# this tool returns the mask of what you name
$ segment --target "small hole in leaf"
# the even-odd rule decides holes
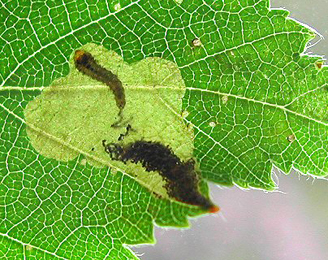
[[[212,121],[213,122],[211,122],[208,124],[212,127],[215,127],[216,125],[216,123]]]
[[[200,39],[198,38],[194,38],[196,39],[192,40],[192,45],[195,47],[200,47],[202,44]]]
[[[293,135],[289,135],[287,138],[288,141],[290,142],[294,142],[296,139],[295,135],[291,134]]]
[[[228,100],[229,99],[227,95],[223,95],[221,99],[223,104],[227,104]]]

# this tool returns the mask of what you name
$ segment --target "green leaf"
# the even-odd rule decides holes
[[[153,243],[153,225],[183,227],[188,226],[188,217],[205,213],[199,209],[167,198],[157,179],[138,171],[135,166],[112,162],[101,146],[101,139],[114,140],[121,131],[107,131],[118,113],[112,93],[96,82],[76,71],[72,59],[75,49],[89,50],[99,61],[117,74],[125,85],[127,101],[124,117],[132,122],[138,131],[127,137],[125,143],[143,137],[169,145],[184,161],[195,156],[201,176],[205,179],[223,185],[236,185],[271,190],[277,187],[270,176],[273,164],[288,174],[293,167],[302,172],[318,176],[326,176],[328,172],[327,155],[328,103],[327,70],[321,58],[304,55],[305,46],[315,35],[313,31],[288,18],[288,12],[283,10],[269,10],[269,2],[256,0],[204,1],[147,1],[93,2],[49,1],[45,4],[20,1],[3,1],[0,10],[0,71],[0,179],[0,228],[1,238],[0,255],[7,258],[11,255],[39,258],[85,258],[136,259],[126,245],[130,244]],[[201,188],[206,195],[205,183]],[[162,198],[155,196],[156,191]]]

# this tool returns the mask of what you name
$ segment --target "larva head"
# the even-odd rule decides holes
[[[76,50],[74,56],[74,61],[78,61],[78,62],[82,60],[83,56],[84,56],[88,53],[82,50]]]

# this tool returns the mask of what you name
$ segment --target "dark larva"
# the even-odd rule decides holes
[[[169,147],[157,142],[137,141],[126,146],[122,146],[116,143],[106,144],[105,139],[103,143],[106,152],[109,153],[112,159],[124,162],[130,161],[134,163],[141,163],[145,170],[149,172],[154,171],[158,172],[166,182],[165,187],[168,193],[168,195],[176,200],[187,204],[199,206],[211,213],[217,212],[220,209],[208,199],[201,194],[198,189],[198,180],[194,165],[194,161],[190,160],[183,162],[177,157]]]
[[[84,74],[109,86],[114,95],[117,106],[120,110],[120,114],[123,109],[126,103],[124,89],[122,83],[115,74],[99,65],[91,54],[85,51],[81,50],[75,51],[74,59],[75,65],[78,70]]]

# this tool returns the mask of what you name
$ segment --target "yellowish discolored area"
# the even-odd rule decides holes
[[[56,81],[42,92],[42,94],[29,103],[25,111],[28,135],[33,146],[43,156],[65,162],[74,159],[80,154],[85,155],[80,164],[90,164],[97,167],[111,166],[115,170],[123,171],[136,178],[140,183],[161,196],[167,197],[166,191],[163,187],[164,182],[158,174],[145,172],[141,165],[120,162],[111,160],[109,155],[105,152],[102,141],[124,144],[138,140],[157,141],[171,147],[175,154],[183,160],[190,159],[193,155],[193,130],[187,127],[181,115],[182,99],[185,87],[178,68],[173,62],[158,58],[148,58],[133,64],[128,64],[124,62],[121,56],[100,46],[89,44],[80,49],[91,53],[100,65],[112,71],[121,81],[125,89],[126,105],[123,111],[123,119],[118,128],[111,125],[118,121],[119,108],[117,108],[113,94],[109,87],[80,73],[74,66],[73,55],[70,61],[71,70],[69,75]],[[120,134],[124,134],[129,123],[132,128],[122,142],[118,140]]]

